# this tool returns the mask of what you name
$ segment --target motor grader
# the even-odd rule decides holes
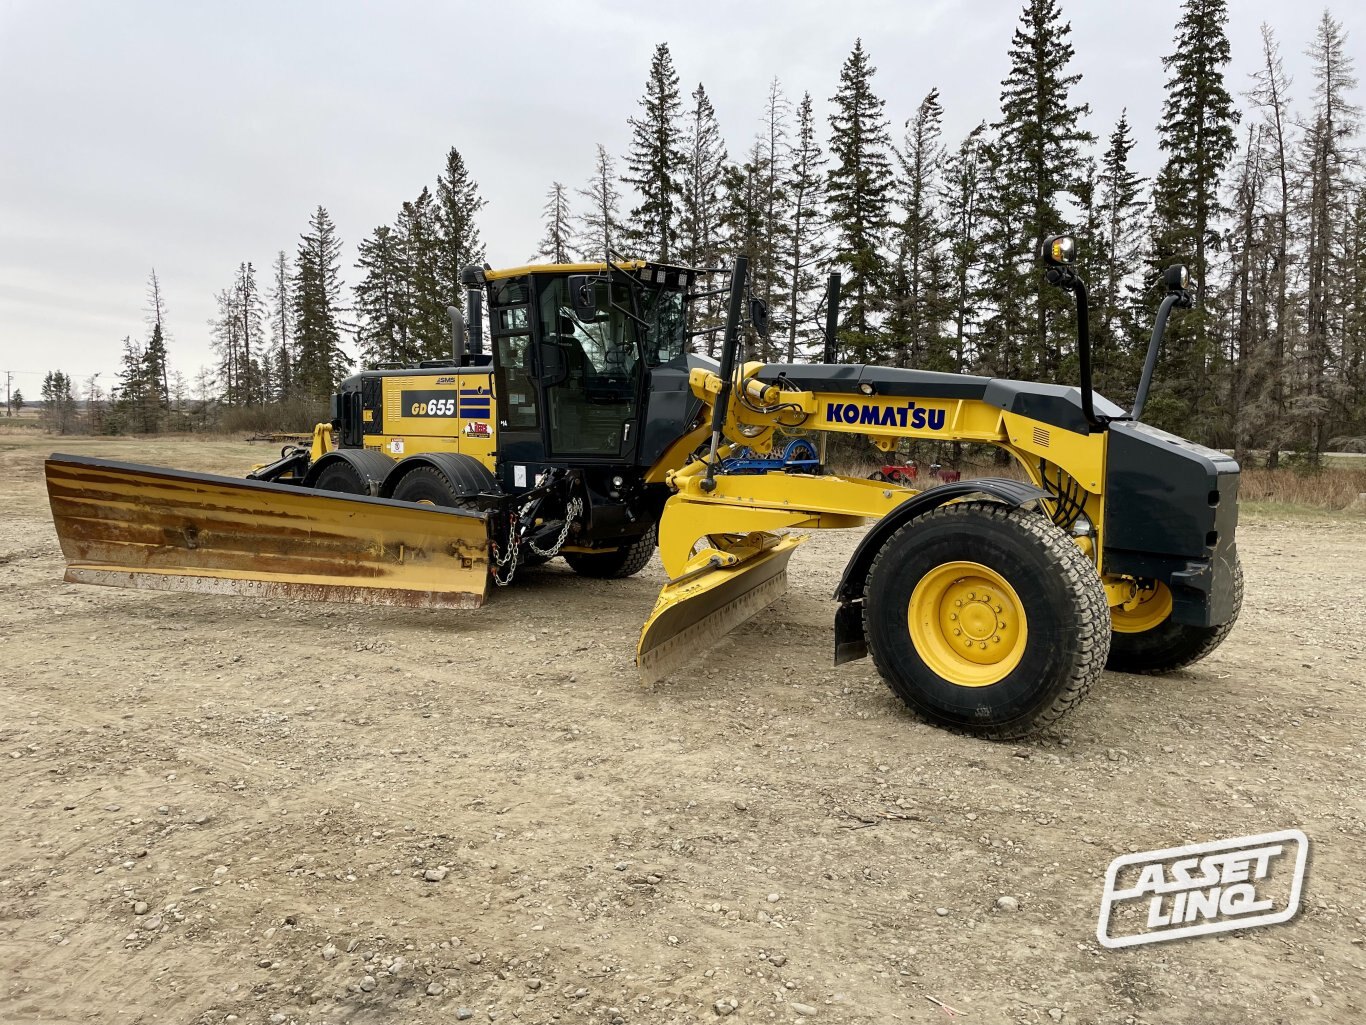
[[[747,294],[744,257],[715,288],[715,273],[611,256],[602,263],[465,271],[467,323],[452,314],[456,340],[452,359],[365,370],[343,381],[314,439],[240,479],[55,454],[45,464],[49,495],[71,582],[393,604],[425,608],[474,607],[530,564],[561,556],[579,575],[622,578],[643,569],[657,544],[667,580],[641,632],[636,658],[646,680],[663,678],[784,593],[789,558],[808,528],[865,528],[834,595],[834,657],[837,664],[871,655],[881,676],[910,709],[928,722],[994,739],[1017,738],[1053,722],[1079,701],[1105,668],[1144,673],[1170,672],[1208,655],[1238,617],[1243,587],[1235,544],[1239,471],[1230,458],[1138,422],[1168,313],[1191,302],[1183,268],[1171,268],[1133,414],[1093,393],[1085,289],[1071,265],[1073,241],[1057,236],[1044,246],[1045,274],[1076,297],[1081,387],[863,365],[758,363],[741,358],[745,321],[762,333],[767,311]],[[1013,458],[1020,474],[940,484],[927,490],[828,472],[822,440],[833,434],[862,435],[884,455],[906,440],[951,441],[995,446]],[[695,301],[718,293],[728,297],[720,362],[693,354]],[[833,336],[837,282],[832,281],[826,331]]]

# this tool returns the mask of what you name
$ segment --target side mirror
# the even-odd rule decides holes
[[[542,387],[552,387],[563,383],[568,377],[568,367],[563,348],[552,342],[542,342],[539,349],[539,382]]]
[[[760,337],[767,338],[769,333],[769,313],[767,305],[763,300],[751,297],[749,301],[750,309],[750,318],[753,328]]]
[[[568,288],[573,308],[581,320],[588,321],[595,319],[598,307],[596,289],[599,276],[586,274],[573,274],[568,276]]]

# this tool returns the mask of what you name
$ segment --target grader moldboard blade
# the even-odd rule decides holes
[[[642,630],[637,653],[642,682],[653,683],[668,675],[783,595],[787,588],[786,567],[793,551],[806,538],[758,533],[724,542],[721,550],[709,549],[694,557],[685,571],[662,588],[653,611]]]
[[[389,500],[314,491],[297,487],[54,453],[44,464],[50,503],[70,582],[181,591],[384,604],[418,608],[476,608],[484,603],[489,577],[486,514],[400,503]]]

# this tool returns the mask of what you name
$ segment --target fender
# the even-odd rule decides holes
[[[835,619],[835,665],[867,657],[868,652],[864,633],[862,603],[867,576],[878,552],[894,533],[912,519],[948,502],[974,495],[983,495],[998,499],[1016,507],[1050,497],[1047,492],[1028,483],[1006,478],[982,478],[931,488],[902,503],[875,524],[864,537],[848,563],[834,596],[840,603]]]
[[[321,472],[325,467],[337,461],[345,462],[352,466],[366,482],[369,496],[379,496],[381,483],[394,466],[394,460],[386,454],[375,450],[355,448],[345,448],[331,451],[312,464],[304,475],[302,483],[306,487],[312,488]]]
[[[379,497],[390,498],[402,477],[414,469],[421,467],[431,467],[441,472],[460,494],[481,495],[499,495],[500,489],[496,479],[482,462],[467,454],[451,452],[429,452],[410,456],[391,466],[377,492]]]

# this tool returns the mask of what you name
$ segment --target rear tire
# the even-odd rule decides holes
[[[399,481],[393,490],[392,496],[394,500],[451,508],[463,507],[461,496],[456,488],[446,476],[434,467],[424,466],[409,470]]]
[[[932,724],[996,740],[1017,739],[1049,725],[1077,705],[1101,674],[1109,647],[1110,621],[1105,592],[1095,568],[1066,533],[1039,514],[998,503],[981,501],[946,504],[908,522],[887,539],[870,569],[864,593],[864,629],[870,653],[883,679],[912,712]]]
[[[1216,627],[1199,627],[1173,622],[1169,614],[1158,626],[1139,632],[1126,632],[1121,625],[1123,612],[1113,611],[1115,625],[1106,668],[1114,671],[1146,675],[1159,675],[1176,671],[1200,661],[1214,651],[1226,638],[1236,623],[1241,609],[1244,585],[1241,562],[1235,564],[1233,613],[1228,622]]]
[[[324,466],[314,481],[313,489],[348,494],[370,495],[368,484],[361,476],[358,470],[348,462],[340,459],[333,459]]]
[[[582,576],[601,579],[617,579],[631,576],[643,569],[651,559],[657,543],[657,527],[652,526],[646,534],[633,542],[622,546],[615,551],[596,554],[573,552],[564,553],[564,559],[575,572]]]

